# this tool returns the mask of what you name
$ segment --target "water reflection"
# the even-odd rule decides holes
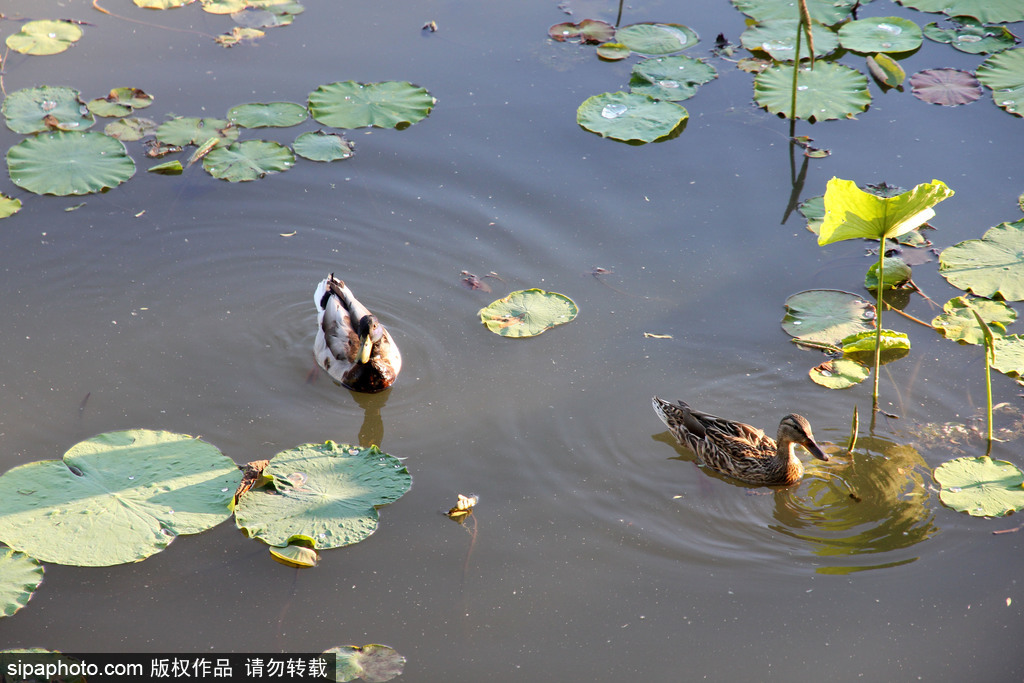
[[[364,447],[382,444],[384,433],[384,425],[381,413],[381,409],[385,406],[391,392],[390,388],[382,392],[374,394],[368,394],[346,390],[355,402],[364,412],[363,421],[358,431],[359,446]]]

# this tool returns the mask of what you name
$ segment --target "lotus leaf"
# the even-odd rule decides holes
[[[648,95],[657,99],[672,101],[684,100],[695,94],[698,85],[708,82],[717,77],[715,68],[699,60],[683,56],[670,56],[646,59],[634,65],[630,85],[631,93]]]
[[[362,646],[340,646],[328,649],[323,653],[336,655],[336,671],[332,672],[334,681],[347,682],[359,678],[368,683],[384,683],[402,674],[407,659],[390,647],[379,643]]]
[[[777,61],[793,61],[796,53],[796,42],[799,20],[790,18],[766,21],[747,28],[740,37],[741,44],[747,50],[765,52]],[[839,45],[838,37],[835,32],[819,23],[812,20],[812,32],[815,57],[821,57],[834,51]],[[801,36],[801,59],[806,59],[810,55],[808,42],[805,36]]]
[[[167,162],[150,167],[147,172],[165,175],[182,175],[184,168],[179,160],[172,160],[174,161]]]
[[[843,25],[838,32],[839,40],[844,49],[860,52],[877,53],[891,53],[912,51],[920,47],[923,41],[922,30],[912,21],[899,17],[874,17],[851,21]]]
[[[436,101],[427,90],[407,82],[385,82],[364,84],[353,81],[347,81],[323,85],[309,95],[309,109],[314,119],[325,125],[346,129],[371,126],[385,128],[405,128],[425,118],[430,112]]]
[[[993,98],[996,105],[1013,114],[1021,116],[1024,109],[1024,48],[1009,49],[991,56],[976,70],[976,75],[979,81],[993,91]]]
[[[255,537],[272,546],[285,547],[298,535],[309,538],[316,549],[336,548],[362,541],[377,530],[379,515],[376,507],[393,502],[406,493],[411,485],[411,475],[398,459],[381,451],[375,446],[362,448],[328,442],[321,444],[306,444],[278,453],[263,471],[271,485],[242,494],[235,512],[237,526],[250,537]]]
[[[782,328],[788,335],[802,340],[837,345],[843,339],[854,333],[874,329],[875,308],[871,303],[856,295],[845,291],[817,289],[800,292],[789,296],[784,304],[786,313],[782,321]]]
[[[150,119],[134,117],[128,117],[108,123],[104,128],[104,134],[113,138],[124,141],[134,141],[139,140],[148,135],[154,135],[158,125]]]
[[[0,109],[5,117],[8,128],[17,133],[24,134],[38,133],[56,128],[62,130],[83,130],[93,126],[94,120],[76,90],[64,87],[42,86],[42,87],[22,89],[9,94],[4,100]]]
[[[203,11],[213,14],[223,15],[237,13],[249,6],[248,0],[201,0]]]
[[[876,336],[876,331],[868,331],[855,334],[842,340],[842,346],[844,358],[865,363],[873,361],[875,352]],[[909,353],[911,346],[909,338],[906,334],[892,330],[882,329],[879,339],[881,352],[880,359],[881,364],[889,363],[904,357]]]
[[[140,561],[168,546],[178,535],[198,533],[228,519],[233,493],[242,477],[234,463],[211,445],[190,436],[161,431],[131,430],[105,433],[74,445],[61,460],[38,461],[15,467],[0,476],[0,485],[6,493],[0,500],[0,541],[45,562],[89,566],[104,566]]]
[[[180,146],[195,145],[202,145],[213,137],[221,138],[220,144],[229,144],[238,138],[239,134],[238,128],[223,119],[210,118],[178,117],[162,123],[157,129],[155,135],[157,139],[164,144]]]
[[[248,7],[245,9],[232,13],[231,17],[234,22],[240,26],[252,29],[270,28],[290,25],[294,20],[294,16],[288,13],[276,12],[270,10]]]
[[[1002,373],[1017,379],[1024,377],[1024,335],[1006,335],[996,337],[994,341],[994,359],[991,367]]]
[[[883,267],[884,289],[895,289],[909,281],[912,275],[912,268],[900,257],[885,257]],[[876,262],[869,267],[865,277],[865,288],[872,291],[878,288],[878,263]]]
[[[816,383],[829,389],[845,389],[853,386],[865,380],[870,374],[870,368],[859,362],[845,358],[829,360],[816,366],[809,371],[810,378]]]
[[[894,88],[900,88],[905,78],[905,72],[898,62],[897,62],[887,55],[880,53],[866,58],[868,68],[873,77],[881,84],[887,87]]]
[[[577,112],[577,123],[585,129],[602,136],[622,141],[652,142],[672,134],[685,122],[689,115],[685,108],[675,103],[656,100],[650,96],[623,92],[595,94],[580,105]]]
[[[160,10],[177,8],[190,4],[196,0],[133,0],[134,4],[140,8]]]
[[[974,516],[999,517],[1024,509],[1024,475],[1018,467],[1006,461],[994,460],[987,456],[973,458],[959,458],[944,463],[934,470],[935,481],[941,485],[940,500],[948,507]]]
[[[976,311],[995,333],[999,326],[1005,327],[1016,319],[1016,312],[1004,302],[979,298],[971,299],[961,296],[950,299],[943,305],[944,312],[933,319],[931,324],[942,336],[962,344],[974,344],[979,345],[983,343],[983,332],[974,316]],[[992,323],[999,323],[994,327]]]
[[[23,54],[36,55],[53,55],[64,51],[82,37],[83,33],[80,27],[68,21],[58,20],[37,20],[27,22],[22,26],[19,32],[8,36],[5,43],[10,49]]]
[[[814,234],[818,235],[820,231],[820,227],[823,221],[825,212],[824,207],[824,195],[809,198],[802,203],[798,209],[807,221],[807,229]]]
[[[354,144],[342,135],[320,131],[305,132],[298,136],[293,145],[295,154],[314,161],[328,162],[351,158],[354,154]]]
[[[1017,0],[897,0],[901,5],[926,12],[944,13],[949,16],[956,17],[969,16],[984,22],[1006,23],[1024,20],[1024,4]]]
[[[916,73],[911,77],[910,82],[914,96],[928,103],[946,106],[955,106],[974,102],[982,96],[982,87],[976,78],[967,72],[950,68],[939,68],[926,70]]]
[[[934,216],[934,211],[931,207],[954,194],[945,184],[937,180],[917,185],[911,190],[892,197],[885,198],[859,189],[854,182],[833,177],[828,183],[825,196],[826,215],[820,231],[818,243],[824,245],[848,239],[863,238],[872,239],[895,238],[914,230]]]
[[[854,118],[856,113],[864,111],[871,101],[866,77],[858,71],[835,63],[820,62],[814,68],[800,67],[797,79],[796,118],[812,121],[817,121],[844,118]],[[790,117],[792,112],[792,97],[793,65],[777,64],[764,70],[755,77],[754,85],[755,101],[772,113]]]
[[[605,43],[612,40],[615,36],[615,28],[606,22],[589,19],[585,19],[578,23],[564,22],[550,27],[548,32],[550,37],[555,40],[561,42],[573,39],[577,39],[585,43]]]
[[[244,41],[254,41],[266,35],[263,31],[253,28],[248,28],[236,26],[229,32],[216,37],[215,42],[223,47],[228,48],[233,47]]]
[[[699,39],[696,33],[688,27],[680,24],[638,23],[619,28],[616,33],[616,41],[626,46],[632,51],[645,55],[665,55],[681,51],[698,43]]]
[[[20,200],[12,198],[2,194],[0,194],[0,218],[6,218],[20,211],[22,204]]]
[[[227,114],[228,120],[237,125],[249,128],[272,127],[288,127],[297,125],[305,121],[308,116],[308,110],[300,104],[289,102],[275,102],[271,103],[256,103],[239,105],[230,109]]]
[[[135,165],[121,142],[96,132],[54,132],[37,135],[22,141],[8,150],[7,159],[9,174],[13,182],[24,189],[37,194],[49,194],[61,196],[90,194],[114,187],[131,178],[135,171]]]
[[[269,551],[273,559],[287,566],[298,568],[309,568],[314,567],[318,564],[319,556],[315,549],[301,545],[289,545],[282,548],[270,546]]]
[[[631,53],[630,49],[626,46],[620,43],[610,43],[601,44],[596,48],[596,52],[599,58],[608,61],[617,61],[627,58]]]
[[[534,289],[515,291],[503,298],[493,302],[478,312],[482,322],[490,331],[505,337],[529,337],[538,335],[556,326],[570,322],[578,315],[578,308],[572,300],[564,295],[535,288]]]
[[[213,176],[231,182],[240,182],[257,180],[268,174],[286,171],[294,165],[294,154],[286,147],[272,141],[250,140],[232,144],[229,148],[218,147],[203,158],[203,168]]]
[[[731,0],[732,4],[741,12],[759,23],[772,20],[793,20],[798,10],[793,0]],[[825,25],[830,26],[843,21],[848,18],[853,7],[857,4],[857,0],[807,0],[807,6],[811,19]]]
[[[23,553],[7,548],[0,548],[0,616],[11,616],[27,604],[34,592],[43,580],[44,568],[37,560]]]
[[[1004,222],[988,230],[981,239],[964,241],[949,247],[941,252],[939,273],[953,286],[987,298],[1001,297],[1007,300],[1019,301],[1024,300],[1024,218],[1012,223]]]
[[[1016,43],[1016,38],[1005,26],[995,25],[987,25],[971,17],[962,16],[949,19],[952,28],[945,29],[939,27],[938,23],[934,22],[927,24],[923,30],[924,35],[933,41],[951,44],[955,49],[971,54],[980,54],[993,53],[1013,47]]]

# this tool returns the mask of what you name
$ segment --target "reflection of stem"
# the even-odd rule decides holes
[[[881,341],[883,305],[884,261],[886,237],[882,234],[880,241],[877,280],[877,300],[876,309],[877,319],[874,362],[872,422],[874,426],[874,415],[878,410],[878,395]]]
[[[899,309],[892,306],[886,302],[885,303],[886,309],[893,311],[899,314],[912,321],[929,328],[934,329],[932,325],[922,320]]]
[[[615,27],[618,28],[621,21],[622,14],[623,8],[623,0],[619,0],[618,14],[616,18]]]
[[[856,502],[861,502],[862,498],[858,495],[852,485],[841,476],[829,470],[819,470],[818,472],[829,477],[837,479],[845,485],[848,490],[850,498]]]
[[[851,428],[851,432],[848,446],[847,453],[852,456],[853,451],[856,446],[858,434],[859,422],[859,416],[856,404],[854,407]]]
[[[471,541],[466,556],[464,563],[460,585],[460,592],[464,590],[464,586],[470,559],[475,543],[477,536],[477,522],[475,514],[470,514],[469,517],[472,521],[473,525],[471,531],[466,525],[464,527],[471,537]]]
[[[92,7],[98,11],[118,19],[128,22],[140,24],[146,26],[163,29],[163,30],[188,33],[199,35],[212,39],[217,39],[214,35],[200,31],[166,26],[127,17],[115,14],[107,10],[99,5],[98,0],[92,0]]]

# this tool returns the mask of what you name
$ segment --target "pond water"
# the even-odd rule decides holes
[[[219,116],[245,101],[304,101],[317,86],[336,81],[409,80],[439,99],[430,117],[406,130],[353,130],[357,157],[331,166],[300,160],[289,172],[251,183],[228,185],[193,167],[177,178],[150,174],[137,142],[128,146],[140,169],[132,180],[106,194],[64,198],[28,196],[3,176],[0,191],[23,199],[22,212],[0,223],[0,469],[62,455],[73,443],[103,431],[141,427],[201,435],[237,462],[261,459],[303,442],[372,440],[406,463],[414,479],[410,493],[382,510],[379,530],[357,546],[325,552],[318,568],[299,572],[271,561],[265,547],[225,523],[135,565],[101,568],[50,567],[28,608],[0,622],[0,646],[89,651],[217,652],[316,651],[344,644],[387,643],[408,659],[403,680],[856,680],[1018,680],[1024,674],[1021,555],[1024,533],[992,534],[1018,522],[975,519],[942,507],[928,470],[955,454],[944,443],[915,443],[916,424],[968,421],[984,404],[983,356],[891,313],[886,325],[909,333],[914,350],[882,376],[883,407],[900,419],[881,419],[853,457],[814,464],[802,484],[782,490],[752,489],[700,470],[664,429],[649,405],[654,394],[770,429],[789,411],[805,414],[824,444],[844,444],[854,406],[870,411],[870,383],[842,392],[824,390],[806,377],[820,357],[795,347],[779,327],[786,296],[814,286],[859,291],[872,256],[856,241],[821,248],[788,205],[804,161],[787,143],[788,123],[752,106],[751,76],[713,58],[720,77],[685,103],[691,119],[676,140],[636,147],[602,139],[577,127],[575,109],[589,95],[626,88],[632,63],[601,63],[589,48],[548,41],[547,26],[569,19],[616,19],[612,3],[570,2],[571,18],[552,0],[500,4],[451,1],[315,2],[288,27],[273,29],[258,44],[225,50],[209,39],[232,23],[195,7],[147,13],[122,0],[100,3],[130,21],[93,10],[89,1],[15,1],[4,16],[87,20],[86,37],[68,53],[50,57],[7,56],[5,92],[44,84],[71,86],[90,99],[119,86],[138,86],[157,98],[143,116]],[[872,85],[873,104],[858,120],[796,126],[832,156],[808,162],[799,200],[822,194],[831,176],[910,187],[938,177],[957,193],[938,207],[932,239],[939,249],[1020,217],[1022,121],[993,106],[989,93],[968,107],[942,108]],[[406,363],[396,386],[383,396],[355,396],[321,376],[311,383],[315,285],[330,272],[338,273],[393,332]],[[580,305],[577,321],[530,340],[501,339],[479,324],[478,309],[509,291],[532,286],[562,292]],[[725,0],[685,4],[653,1],[629,7],[623,20],[685,22],[703,38],[689,55],[706,58],[718,32],[737,42],[745,21]],[[980,59],[927,41],[903,68],[976,67]],[[958,293],[938,275],[935,259],[915,269],[914,281],[939,304]],[[479,494],[474,535],[442,516],[460,494]],[[998,374],[994,399],[1020,410],[1020,387]],[[934,20],[882,0],[861,13]],[[1020,442],[997,444],[992,455],[1021,464]],[[463,270],[489,277],[490,293],[462,286]],[[907,310],[928,321],[939,312],[918,297]],[[297,129],[245,133],[290,143]],[[3,128],[4,150],[21,138]]]

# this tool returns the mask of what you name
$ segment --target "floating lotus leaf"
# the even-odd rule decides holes
[[[988,230],[981,239],[966,240],[941,251],[939,272],[953,286],[986,298],[1001,297],[1006,300],[1019,301],[1024,300],[1024,218],[1012,223],[1004,222]]]
[[[233,47],[245,41],[254,41],[264,36],[266,32],[253,28],[248,28],[236,26],[230,32],[220,35],[215,38],[215,42],[223,47],[228,48]]]
[[[798,11],[797,6],[790,0],[731,0],[732,4],[741,12],[760,23],[773,20],[793,20]],[[828,26],[836,24],[847,19],[857,0],[807,0],[808,10],[812,20]]]
[[[50,55],[63,52],[82,37],[83,33],[79,26],[68,21],[56,20],[37,20],[24,23],[19,32],[9,35],[6,40],[6,44],[10,49],[23,54],[36,55]]]
[[[793,61],[795,57],[797,33],[799,24],[798,19],[792,18],[766,21],[749,27],[740,36],[741,45],[747,50],[765,52],[777,61]],[[819,23],[812,21],[812,33],[816,57],[821,57],[834,51],[839,45],[838,37],[835,32]],[[810,52],[806,35],[801,35],[801,59],[809,58]]]
[[[892,197],[883,197],[860,189],[851,181],[833,177],[828,183],[824,200],[826,213],[819,235],[818,244],[824,245],[849,239],[863,238],[870,239],[897,238],[919,227],[933,217],[935,212],[931,207],[954,194],[945,184],[937,180],[917,185],[911,190]]]
[[[920,47],[923,41],[922,30],[912,21],[899,17],[874,17],[847,22],[838,30],[839,42],[845,49],[859,52],[876,53],[892,53],[912,51]]]
[[[966,512],[972,516],[999,517],[1024,509],[1024,475],[1018,467],[1006,461],[994,460],[987,456],[973,458],[958,458],[944,463],[934,470],[934,480],[941,485],[940,498],[943,504],[957,511]]]
[[[160,10],[178,8],[190,4],[196,0],[133,0],[134,4],[140,8]]]
[[[361,646],[340,646],[328,649],[323,654],[334,654],[336,658],[336,671],[332,672],[334,680],[340,683],[361,679],[366,683],[384,683],[402,674],[407,659],[388,646],[376,644]]]
[[[615,28],[606,22],[589,19],[585,19],[578,23],[568,22],[557,24],[549,28],[549,36],[556,41],[563,42],[568,40],[577,39],[584,43],[592,43],[597,44],[609,42],[615,37]]]
[[[1016,312],[1004,302],[980,298],[969,299],[961,296],[950,299],[943,306],[944,313],[934,318],[931,323],[934,328],[945,337],[963,344],[972,344],[981,345],[983,341],[983,333],[974,315],[975,310],[992,329],[992,323],[998,323],[1004,327],[1016,320]],[[998,330],[993,329],[993,334]]]
[[[5,117],[7,127],[18,134],[31,134],[54,129],[67,130],[84,130],[93,125],[94,120],[76,90],[64,87],[43,86],[35,88],[27,88],[10,93],[4,100],[0,109]]]
[[[124,141],[134,141],[139,140],[148,135],[154,135],[157,129],[157,124],[150,119],[135,117],[128,117],[108,123],[104,128],[104,134],[113,138]]]
[[[300,545],[289,545],[282,548],[270,546],[269,551],[274,560],[291,567],[300,568],[309,568],[314,567],[318,564],[319,556],[315,549]]]
[[[230,109],[227,114],[228,120],[237,125],[249,128],[272,127],[288,127],[297,125],[305,121],[308,116],[308,110],[300,104],[289,102],[275,102],[271,103],[256,103],[239,105]]]
[[[292,146],[295,154],[314,161],[328,162],[351,158],[354,154],[354,144],[341,135],[322,131],[305,132],[298,136]]]
[[[994,359],[991,367],[1002,373],[1017,379],[1024,377],[1024,335],[1006,335],[994,337]]]
[[[147,169],[147,172],[165,175],[179,175],[183,173],[183,166],[179,160],[174,160],[172,161],[156,165]]]
[[[790,296],[785,302],[786,313],[782,321],[782,329],[791,336],[803,340],[837,345],[845,338],[855,333],[874,329],[876,316],[874,305],[852,293],[836,290],[817,289],[804,291]]]
[[[43,581],[44,567],[36,560],[23,553],[7,548],[0,548],[0,616],[11,616],[27,604],[34,592]]]
[[[590,97],[581,104],[577,112],[577,121],[580,126],[596,134],[622,141],[651,142],[670,135],[685,122],[689,115],[685,108],[675,103],[656,100],[650,96],[623,92],[601,94]]]
[[[154,98],[140,89],[129,87],[113,88],[106,97],[92,100],[87,105],[90,112],[97,116],[108,117],[121,117],[126,116],[136,109],[146,108],[152,104]]]
[[[818,235],[820,231],[820,227],[823,221],[825,213],[824,206],[824,195],[808,198],[797,208],[807,221],[807,229],[814,234]]]
[[[562,294],[535,289],[515,291],[483,308],[478,313],[484,325],[491,331],[502,336],[511,337],[529,337],[538,335],[556,326],[570,322],[578,315],[578,309],[574,301]]]
[[[210,444],[186,435],[160,431],[134,430],[105,433],[74,445],[61,460],[38,461],[15,467],[0,476],[0,485],[6,493],[0,498],[0,541],[45,562],[87,566],[106,566],[142,560],[168,546],[178,535],[198,533],[218,524],[230,516],[230,502],[242,476],[233,462]]]
[[[214,177],[232,182],[240,182],[257,180],[268,174],[286,171],[294,165],[294,154],[286,147],[272,141],[250,140],[232,144],[230,147],[217,147],[203,158],[203,168]]]
[[[933,22],[926,25],[923,30],[924,35],[933,41],[950,44],[956,49],[971,54],[981,54],[992,53],[1011,48],[1016,44],[1016,38],[1005,26],[997,25],[987,25],[971,17],[961,16],[948,19],[951,28],[940,28],[937,22]]]
[[[213,118],[179,117],[162,123],[157,129],[155,135],[157,139],[164,144],[180,146],[195,145],[201,145],[214,137],[220,138],[220,145],[228,145],[239,137],[239,129],[226,120]]]
[[[714,67],[699,60],[683,56],[670,56],[646,59],[634,65],[630,85],[631,93],[648,95],[656,99],[672,101],[679,101],[691,97],[696,91],[699,85],[710,81],[718,77]]]
[[[252,490],[242,495],[236,507],[235,516],[238,527],[249,536],[257,538],[271,546],[286,547],[297,534],[310,539],[316,549],[337,548],[362,541],[377,530],[379,515],[376,507],[393,502],[406,493],[411,485],[411,475],[398,459],[381,451],[375,446],[364,448],[328,442],[321,444],[306,444],[278,453],[262,472],[271,481],[269,486]]]
[[[0,218],[6,218],[20,211],[22,204],[20,200],[12,198],[2,194],[0,194]]]
[[[912,275],[912,268],[900,257],[884,257],[883,270],[883,289],[894,289],[904,284],[910,280]],[[869,268],[865,277],[865,288],[872,291],[878,289],[878,263],[874,262]]]
[[[976,75],[979,81],[993,91],[993,99],[998,106],[1010,113],[1021,116],[1024,109],[1024,47],[1010,50],[1006,50],[990,57],[976,70]]]
[[[1017,0],[897,0],[901,5],[926,12],[944,13],[949,16],[955,17],[970,16],[983,22],[1006,23],[1024,20],[1024,4]]]
[[[898,62],[897,62],[887,55],[880,53],[866,57],[866,62],[869,70],[873,77],[881,84],[890,88],[897,88],[901,86],[906,76],[905,72]]]
[[[249,6],[248,0],[201,0],[203,11],[213,14],[222,15],[237,13]]]
[[[688,27],[680,24],[646,23],[627,25],[618,29],[615,37],[617,42],[627,46],[631,51],[646,55],[664,55],[681,51],[698,43],[699,39],[696,33]]]
[[[255,29],[270,28],[289,25],[294,22],[294,17],[291,13],[270,11],[269,9],[257,9],[250,6],[245,9],[232,13],[231,18],[238,25],[246,28]]]
[[[631,50],[626,46],[620,43],[605,43],[596,47],[596,52],[599,58],[609,61],[618,61],[626,58],[631,54]]]
[[[865,380],[870,374],[870,368],[862,363],[846,358],[839,358],[826,361],[813,368],[809,371],[810,378],[816,383],[829,389],[845,389],[853,386]]]
[[[875,349],[876,337],[876,331],[859,332],[846,338],[841,341],[844,358],[864,363],[873,362]],[[880,364],[886,364],[904,357],[909,353],[911,346],[908,336],[904,333],[882,328],[880,340],[881,349]]]
[[[914,96],[925,102],[946,106],[955,106],[973,102],[980,98],[983,92],[979,81],[967,72],[950,68],[939,68],[926,70],[916,73],[910,78],[910,82]]]
[[[57,132],[40,134],[24,140],[7,151],[8,170],[12,181],[21,188],[37,194],[49,194],[61,196],[90,194],[114,187],[131,178],[135,171],[135,165],[121,142],[96,132]]]
[[[351,81],[322,85],[309,95],[309,109],[314,119],[325,125],[346,129],[371,126],[385,128],[405,128],[425,118],[430,112],[436,101],[427,90],[407,82],[395,81],[365,84]]]
[[[864,111],[870,103],[866,77],[858,71],[835,63],[819,62],[813,69],[801,67],[798,74],[796,118],[811,121],[817,121],[842,118],[854,118],[856,113]],[[790,117],[792,109],[793,66],[788,64],[776,64],[764,70],[754,78],[754,95],[757,103],[772,113]]]

